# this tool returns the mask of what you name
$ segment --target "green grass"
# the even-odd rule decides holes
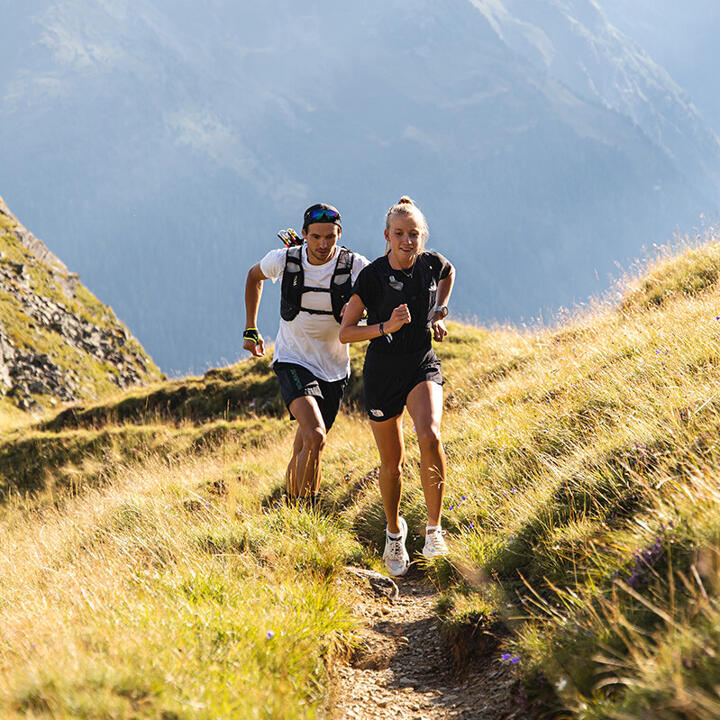
[[[131,471],[105,494],[90,490],[65,505],[62,513],[48,507],[37,515],[14,513],[11,551],[16,560],[34,557],[43,562],[9,578],[7,566],[2,568],[5,581],[0,592],[0,611],[4,632],[0,642],[0,703],[4,717],[38,716],[42,717],[313,718],[323,703],[327,662],[348,644],[355,622],[335,591],[335,569],[360,552],[352,538],[325,518],[285,508],[264,512],[249,489],[227,479],[222,495],[206,473],[211,462],[202,459],[170,468],[149,461],[140,473]],[[45,529],[41,540],[23,533],[40,519]],[[292,534],[268,534],[267,523],[292,529]],[[259,528],[250,528],[243,518],[250,512]]]
[[[0,706],[7,717],[233,717],[308,718],[325,716],[329,663],[353,641],[352,598],[342,568],[347,563],[378,567],[384,522],[376,478],[377,454],[367,422],[357,410],[360,385],[355,377],[348,406],[328,438],[321,508],[311,513],[278,504],[292,438],[268,361],[249,360],[193,378],[156,384],[5,431],[0,449],[3,494],[0,529],[8,548],[0,560]],[[617,304],[600,304],[555,329],[478,329],[451,323],[449,341],[438,347],[447,381],[443,435],[449,470],[444,523],[452,555],[424,565],[429,579],[441,589],[437,618],[457,664],[481,666],[499,653],[512,653],[530,712],[547,717],[705,719],[719,717],[720,537],[720,285],[720,245],[714,242],[662,255],[628,286]],[[410,526],[409,550],[420,549],[425,518],[413,424],[406,419],[407,461],[402,511]],[[358,375],[363,348],[353,348],[352,365]]]

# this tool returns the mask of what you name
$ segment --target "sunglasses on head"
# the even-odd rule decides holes
[[[307,219],[308,223],[321,222],[329,222],[333,223],[338,221],[341,218],[338,212],[324,208],[318,208],[308,212]]]

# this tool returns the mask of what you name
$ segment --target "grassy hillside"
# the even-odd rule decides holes
[[[484,330],[455,324],[441,350],[447,382],[443,434],[448,456],[449,478],[444,523],[449,532],[452,556],[426,567],[427,576],[443,590],[437,611],[459,663],[482,663],[499,654],[522,680],[527,716],[595,718],[715,718],[719,716],[720,464],[720,244],[711,238],[702,246],[661,256],[625,288],[615,305],[601,305],[554,328]],[[266,361],[247,361],[205,377],[165,383],[5,432],[0,443],[0,534],[9,540],[0,561],[0,707],[6,717],[312,718],[326,715],[328,664],[353,642],[352,592],[342,565],[378,566],[384,521],[374,475],[378,457],[363,415],[346,411],[330,435],[324,468],[323,506],[313,513],[276,504],[292,439],[292,425],[284,416]],[[424,517],[412,423],[407,421],[408,459],[403,505],[413,552],[421,548]]]

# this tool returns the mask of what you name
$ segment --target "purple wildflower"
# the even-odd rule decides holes
[[[461,498],[462,501],[465,501],[467,499],[465,495],[464,494]]]
[[[474,528],[474,522],[470,522],[468,527],[471,529]]]
[[[448,509],[449,511],[453,510],[455,506],[453,505],[455,504],[451,505],[450,505]]]
[[[645,582],[648,572],[658,561],[663,554],[664,550],[662,534],[659,534],[652,545],[637,551],[633,554],[634,564],[629,575],[626,580],[627,584],[632,588],[636,588]]]
[[[514,656],[510,653],[503,653],[500,659],[504,662],[509,662],[514,665],[520,662],[520,657]]]
[[[274,631],[270,630],[266,632],[266,638],[269,640],[273,639],[275,635]]]

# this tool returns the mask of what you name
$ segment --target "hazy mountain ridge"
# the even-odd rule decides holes
[[[718,61],[717,29],[720,22],[720,4],[713,0],[688,0],[681,4],[666,0],[636,0],[629,2],[622,0],[602,0],[603,11],[611,22],[627,35],[631,36],[661,65],[666,69],[677,83],[689,94],[707,122],[714,127],[716,133],[720,133],[720,97],[717,92],[716,68]],[[689,38],[691,42],[681,42],[680,38]]]
[[[686,92],[677,85],[665,69],[657,65],[643,49],[609,23],[600,5],[579,0],[555,0],[542,4],[516,0],[507,0],[501,5],[491,0],[470,0],[486,17],[495,31],[510,47],[540,66],[582,98],[598,103],[629,118],[690,177],[707,179],[712,184],[716,198],[720,189],[720,140],[701,116]]]
[[[609,25],[590,1],[526,3],[513,2],[367,3],[361,10],[318,1],[299,7],[278,0],[255,7],[212,0],[201,10],[184,2],[108,0],[86,12],[77,0],[36,0],[32,10],[10,9],[10,24],[19,28],[0,53],[9,70],[0,117],[0,142],[9,149],[0,175],[16,207],[123,316],[165,369],[186,370],[240,354],[242,285],[246,268],[276,244],[274,230],[296,223],[306,205],[320,198],[336,203],[345,215],[345,243],[373,258],[382,251],[383,211],[403,192],[419,200],[431,224],[432,244],[461,265],[453,311],[487,320],[535,316],[541,309],[574,302],[604,288],[616,262],[635,257],[643,245],[665,240],[675,227],[688,227],[717,197],[718,142],[661,70]],[[263,302],[260,325],[271,336],[277,326],[276,287]]]

